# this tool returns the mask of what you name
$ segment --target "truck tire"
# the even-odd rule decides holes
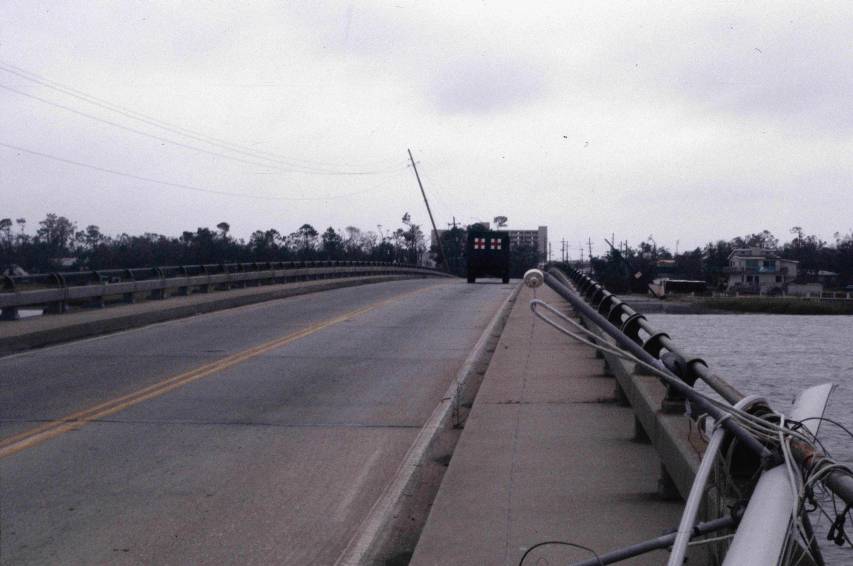
[[[469,284],[471,284],[475,283],[475,277],[470,275],[467,278],[468,285]]]
[[[502,279],[502,283],[504,284],[508,284],[510,280],[509,276],[504,276]]]

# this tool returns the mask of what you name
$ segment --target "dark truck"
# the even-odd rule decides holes
[[[510,261],[509,236],[507,232],[491,231],[476,231],[468,233],[466,246],[467,270],[467,283],[474,283],[477,277],[500,277],[503,283],[508,283],[510,276]]]

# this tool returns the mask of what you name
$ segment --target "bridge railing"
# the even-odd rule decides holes
[[[578,271],[573,270],[568,273],[568,277],[575,285],[591,306],[624,334],[654,357],[658,359],[671,371],[692,387],[699,378],[729,403],[735,403],[744,397],[742,393],[710,370],[708,364],[701,358],[688,356],[676,345],[667,333],[658,331],[652,327],[644,315],[634,309],[588,276]],[[669,400],[676,402],[679,407],[683,406],[683,398],[668,390]],[[561,271],[553,269],[551,273],[563,278],[567,277]]]
[[[657,377],[639,367],[605,351],[602,355],[606,364],[606,372],[616,378],[616,399],[631,406],[635,416],[635,440],[652,444],[661,461],[661,473],[658,483],[659,495],[668,498],[688,498],[701,463],[705,443],[696,431],[697,426],[689,416],[685,415],[686,399],[674,388],[661,382]],[[583,273],[571,270],[565,272],[551,267],[544,279],[556,292],[568,300],[564,290],[572,288],[586,305],[683,381],[692,387],[699,379],[729,402],[734,403],[743,398],[743,394],[711,371],[703,359],[686,355],[668,335],[653,328],[644,315],[638,312]],[[701,504],[703,519],[708,520],[724,515],[730,502],[727,490],[719,485],[719,478],[715,478],[705,495]],[[595,321],[575,308],[585,325],[599,337],[596,341],[605,344],[611,337],[597,326]],[[717,563],[725,551],[725,547],[708,548],[700,563]]]
[[[637,438],[651,441],[660,457],[663,469],[662,484],[668,481],[688,503],[679,528],[680,554],[671,554],[669,564],[681,564],[691,528],[701,507],[705,516],[719,517],[745,503],[744,521],[738,529],[725,564],[764,563],[775,563],[785,545],[799,546],[792,556],[806,552],[822,563],[806,508],[798,507],[796,523],[802,527],[793,537],[789,512],[797,499],[808,495],[804,492],[792,494],[788,472],[802,473],[804,485],[819,482],[849,510],[853,507],[853,476],[848,467],[830,458],[811,432],[814,441],[801,432],[806,420],[820,419],[833,386],[829,383],[809,388],[801,393],[787,419],[772,409],[761,396],[745,396],[721,378],[713,374],[702,359],[686,357],[665,333],[655,331],[644,317],[586,275],[570,269],[565,273],[552,267],[544,277],[546,283],[569,302],[593,334],[618,384],[616,393],[629,402],[636,416]],[[700,379],[726,401],[713,408],[692,386]],[[695,421],[703,412],[716,423],[709,444],[696,432],[702,423]],[[726,545],[710,548],[706,559],[717,564]],[[731,418],[741,406],[740,422],[734,425]],[[723,451],[720,443],[726,443],[720,465],[713,463]],[[742,558],[761,555],[760,561]],[[780,506],[767,514],[771,504]],[[755,544],[759,538],[768,543]]]
[[[42,307],[49,314],[65,313],[70,304],[86,304],[102,308],[108,299],[117,298],[129,303],[134,302],[140,295],[147,294],[147,298],[164,299],[170,294],[184,296],[194,292],[206,293],[216,289],[231,289],[309,279],[351,277],[369,275],[399,275],[450,276],[434,268],[403,264],[369,261],[328,261],[261,262],[210,264],[66,272],[0,277],[0,320],[15,320],[19,318],[19,309]]]

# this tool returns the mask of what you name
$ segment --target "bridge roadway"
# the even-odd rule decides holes
[[[208,314],[1,358],[0,366],[0,564],[329,564],[335,561],[399,465],[401,460],[511,286],[496,284],[468,285],[456,281],[406,280],[329,291]],[[56,425],[70,416],[92,422]]]

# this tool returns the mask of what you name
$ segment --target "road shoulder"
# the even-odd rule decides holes
[[[633,412],[614,401],[614,379],[602,375],[601,363],[590,348],[572,343],[532,316],[528,305],[534,291],[524,288],[516,302],[443,481],[411,562],[415,566],[439,564],[516,564],[527,549],[541,541],[556,540],[582,545],[603,552],[655,536],[677,524],[682,504],[660,500],[655,492],[660,463],[651,446],[633,442]],[[538,550],[531,564],[542,557],[555,564],[592,557],[588,552],[559,545]],[[565,309],[559,297],[548,289],[538,289],[539,298]],[[659,564],[662,556],[651,553],[633,564]]]

